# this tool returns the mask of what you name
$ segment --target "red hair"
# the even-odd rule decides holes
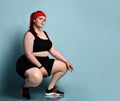
[[[39,16],[43,16],[46,17],[46,14],[44,12],[40,11],[35,11],[37,12],[33,12],[30,17],[30,23],[29,30],[36,34],[36,32],[34,30],[33,24],[34,24],[33,20],[36,20]]]

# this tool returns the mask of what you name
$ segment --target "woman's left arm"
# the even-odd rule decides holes
[[[49,51],[52,56],[59,60],[63,61],[66,65],[70,71],[73,71],[73,67],[71,63],[58,51],[53,45]]]

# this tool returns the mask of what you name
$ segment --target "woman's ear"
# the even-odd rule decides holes
[[[32,21],[35,22],[35,20]]]

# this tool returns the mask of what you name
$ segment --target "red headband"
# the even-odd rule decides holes
[[[38,12],[34,14],[33,17],[35,19],[39,17],[39,16],[43,16],[46,17],[45,13],[43,12]]]

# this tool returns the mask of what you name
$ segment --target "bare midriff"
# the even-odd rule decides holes
[[[39,57],[47,57],[49,53],[47,52],[49,51],[45,51],[41,52],[33,52],[33,55]],[[41,67],[43,68],[40,69],[42,73],[44,76],[48,76],[48,74],[45,68]]]
[[[48,56],[49,52],[48,54],[48,51],[44,51],[42,52],[33,52],[33,55],[39,57],[44,57]]]

